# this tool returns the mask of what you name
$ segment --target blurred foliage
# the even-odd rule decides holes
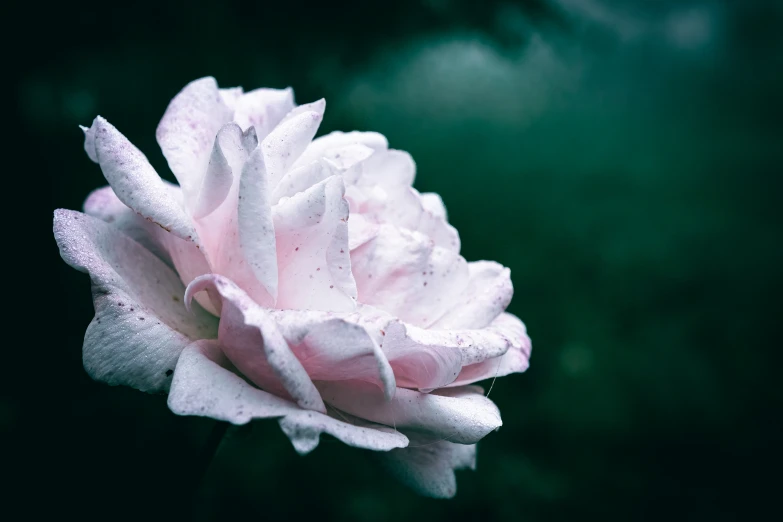
[[[89,518],[188,517],[211,520],[317,517],[338,520],[712,520],[753,520],[775,504],[781,433],[780,340],[781,247],[783,8],[773,1],[532,0],[528,1],[407,0],[387,3],[195,2],[90,3],[18,6],[44,53],[13,53],[21,156],[38,159],[29,183],[43,175],[50,186],[47,208],[35,213],[35,242],[40,244],[48,295],[56,295],[44,321],[50,338],[12,353],[8,368],[27,368],[10,380],[0,403],[0,426],[21,452],[18,485],[53,502],[31,506]],[[516,292],[510,309],[527,323],[534,347],[530,371],[496,381],[491,394],[503,413],[504,427],[481,442],[477,472],[459,472],[457,498],[447,502],[417,497],[385,475],[370,455],[325,439],[313,454],[299,459],[273,420],[236,431],[225,441],[202,485],[194,471],[212,421],[171,416],[163,398],[93,383],[81,369],[80,341],[92,314],[88,280],[60,261],[49,231],[52,208],[79,208],[89,191],[104,184],[100,171],[84,157],[78,124],[88,124],[97,113],[107,117],[143,151],[162,175],[172,179],[154,139],[154,129],[170,98],[189,80],[213,74],[223,86],[293,86],[300,104],[325,96],[328,106],[322,131],[360,129],[384,132],[393,147],[410,151],[418,164],[417,188],[442,194],[468,260],[494,259],[510,267]]]

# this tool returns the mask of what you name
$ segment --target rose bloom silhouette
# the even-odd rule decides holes
[[[391,149],[383,135],[371,132],[336,132],[314,139],[325,109],[324,99],[296,107],[291,89],[220,89],[212,77],[191,82],[172,100],[157,129],[157,140],[180,186],[162,181],[143,154],[101,116],[84,130],[86,155],[99,165],[109,185],[88,195],[83,212],[55,210],[54,234],[65,262],[91,276],[95,315],[86,332],[83,348],[84,367],[92,378],[113,385],[125,385],[147,392],[168,392],[168,405],[175,414],[205,416],[240,425],[259,418],[276,418],[298,453],[305,454],[315,449],[323,432],[352,446],[382,452],[390,470],[421,494],[448,498],[456,493],[455,469],[475,466],[476,442],[502,425],[499,410],[473,382],[526,370],[531,347],[523,322],[504,311],[513,296],[509,270],[492,261],[465,262],[457,232],[449,223],[440,196],[413,189],[415,165],[408,153]]]

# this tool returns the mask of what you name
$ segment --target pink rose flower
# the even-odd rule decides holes
[[[457,491],[453,469],[475,466],[475,443],[501,426],[499,410],[473,382],[526,370],[531,346],[523,322],[505,311],[513,292],[508,269],[489,261],[468,262],[459,254],[460,240],[437,193],[422,194],[412,187],[416,165],[407,153],[389,148],[384,136],[371,132],[336,132],[314,139],[325,109],[324,99],[296,107],[291,90],[220,88],[212,77],[189,83],[171,102],[157,129],[157,140],[180,186],[163,182],[143,154],[101,116],[85,132],[85,152],[99,165],[110,186],[95,190],[86,200],[83,212],[56,210],[53,230],[64,261],[91,276],[95,315],[86,332],[83,350],[84,368],[96,380],[150,392],[168,392],[168,405],[175,414],[206,416],[240,425],[257,418],[276,418],[298,453],[305,454],[315,449],[323,432],[350,445],[382,452],[392,471],[422,494],[449,498]]]

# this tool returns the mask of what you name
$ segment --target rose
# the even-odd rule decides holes
[[[299,454],[313,450],[324,432],[353,446],[380,451],[398,476],[423,494],[450,498],[456,491],[454,469],[475,465],[475,443],[502,424],[498,409],[473,382],[526,370],[531,345],[522,322],[504,311],[513,293],[508,269],[490,261],[467,262],[459,254],[460,241],[437,194],[421,194],[411,187],[416,167],[407,153],[390,149],[384,136],[370,132],[332,133],[314,140],[326,104],[323,100],[295,107],[291,90],[260,89],[244,93],[241,88],[219,89],[212,77],[191,82],[172,100],[157,129],[157,139],[180,186],[163,182],[142,153],[101,116],[85,129],[85,151],[101,168],[110,186],[94,191],[85,202],[84,213],[57,209],[53,229],[64,261],[91,276],[95,315],[87,330],[83,348],[84,368],[96,380],[150,392],[168,392],[168,406],[177,414],[207,416],[241,425],[255,418],[276,418]]]

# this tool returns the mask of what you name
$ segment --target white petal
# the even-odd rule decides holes
[[[198,243],[196,231],[188,215],[179,203],[172,197],[169,187],[158,175],[143,154],[136,148],[115,128],[100,116],[93,121],[92,130],[95,134],[96,155],[104,175],[119,199],[126,205],[144,217],[180,238]]]
[[[375,132],[366,132],[354,131],[346,133],[339,131],[336,131],[320,137],[312,141],[305,151],[297,161],[295,166],[300,166],[317,160],[324,156],[325,152],[329,149],[354,144],[361,144],[371,148],[377,151],[388,149],[388,142],[384,136]]]
[[[359,294],[359,302],[380,308],[413,325],[426,327],[439,319],[464,290],[468,282],[468,270],[466,260],[454,252],[434,245],[424,235],[386,225],[381,225],[376,236],[351,252],[351,263]]]
[[[286,173],[277,185],[270,200],[271,204],[275,205],[284,197],[291,197],[299,193],[304,191],[334,174],[333,169],[322,161],[318,160],[310,163],[293,168]]]
[[[269,187],[274,189],[285,174],[308,145],[317,131],[323,115],[313,111],[306,111],[275,127],[263,141],[261,147],[264,152],[264,157],[269,179]]]
[[[264,139],[294,107],[293,91],[291,88],[281,89],[260,88],[246,93],[238,98],[235,103],[234,121],[244,130],[254,127],[260,140]]]
[[[510,277],[510,270],[495,262],[486,261],[468,263],[470,282],[462,294],[447,313],[431,326],[436,329],[453,329],[458,328],[465,329],[482,328],[489,324],[504,311],[510,302],[513,295],[513,288]]]
[[[163,229],[142,217],[119,200],[109,185],[92,191],[84,203],[84,213],[108,223],[117,228],[152,252],[167,264],[171,264],[171,259],[160,238],[162,234],[167,234]]]
[[[358,379],[376,383],[382,388],[387,399],[392,397],[396,388],[394,372],[379,344],[383,337],[374,329],[357,322],[351,317],[334,317],[333,313],[304,310],[275,310],[270,312],[290,346],[294,347],[295,353],[313,380],[339,380]]]
[[[85,369],[95,379],[114,385],[126,385],[145,391],[161,391],[167,389],[171,372],[182,349],[196,339],[216,336],[216,320],[199,307],[195,307],[192,314],[187,312],[183,304],[184,288],[175,272],[153,254],[118,230],[98,219],[74,211],[56,210],[53,229],[62,258],[71,266],[91,276],[96,314],[86,332],[83,352]]]
[[[504,313],[492,322],[488,329],[494,328],[508,339],[511,345],[507,351],[501,356],[486,359],[476,362],[476,359],[467,359],[467,365],[463,367],[458,377],[450,386],[459,386],[491,378],[502,377],[510,374],[523,372],[528,368],[531,351],[531,342],[526,332],[524,324],[516,317],[508,313]]]
[[[170,168],[182,187],[188,200],[194,197],[201,184],[212,151],[215,138],[219,129],[231,120],[231,111],[225,103],[214,78],[206,77],[189,83],[172,99],[157,128],[156,137]]]
[[[399,387],[392,401],[386,400],[380,390],[368,383],[358,381],[336,382],[319,381],[317,386],[325,402],[352,415],[399,429],[416,431],[435,437],[462,444],[473,444],[502,425],[499,412],[494,403],[473,387],[447,388],[428,394]]]
[[[447,214],[446,209],[441,197],[436,193],[420,193],[422,207],[429,212],[435,217],[445,220],[447,219]]]
[[[454,470],[469,468],[475,470],[476,462],[476,445],[455,444],[447,441],[412,436],[408,447],[391,451],[383,455],[384,463],[389,471],[395,475],[398,479],[421,495],[437,498],[450,498],[454,497],[457,487]]]
[[[351,269],[347,222],[348,216],[348,202],[343,198],[344,186],[340,176],[333,176],[307,190],[281,202],[273,207],[274,228],[276,233],[279,274],[279,290],[277,308],[343,311],[350,311],[355,308],[356,288]]]
[[[223,352],[240,371],[258,386],[278,394],[288,393],[301,408],[325,412],[325,407],[318,392],[304,368],[293,353],[268,312],[257,304],[242,290],[229,280],[219,275],[205,275],[193,281],[186,291],[186,303],[197,292],[210,288],[216,291],[223,298],[218,339]]]
[[[199,341],[187,347],[182,353],[176,367],[168,399],[169,408],[177,414],[206,416],[236,424],[245,424],[252,419],[280,417],[280,425],[299,453],[304,454],[316,448],[321,433],[327,433],[352,446],[378,451],[386,451],[407,446],[408,439],[402,434],[390,428],[343,416],[341,420],[310,410],[304,410],[292,403],[256,388],[226,368],[230,365],[214,341]]]
[[[237,213],[239,248],[244,259],[255,278],[268,292],[273,302],[277,299],[278,287],[278,271],[275,232],[269,200],[269,187],[262,149],[257,148],[249,157],[242,172],[240,183]]]
[[[236,169],[238,177],[242,163],[246,160],[249,152],[257,146],[257,138],[253,129],[248,129],[248,133],[243,133],[237,124],[230,123],[222,126],[216,137],[209,163],[197,198],[192,210],[193,217],[197,219],[202,218],[212,212],[221,205],[229,194],[234,178],[234,169]]]

